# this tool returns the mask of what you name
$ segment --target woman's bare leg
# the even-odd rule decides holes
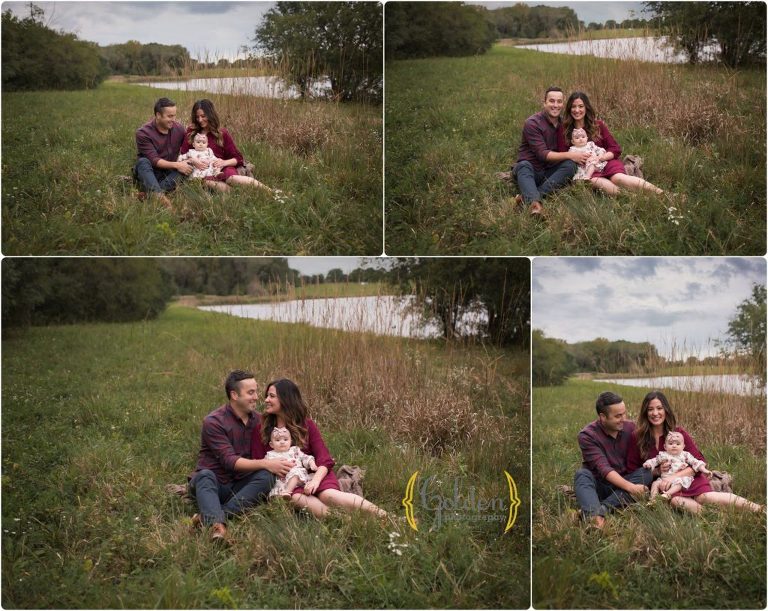
[[[697,514],[701,512],[701,505],[697,501],[700,497],[696,497],[697,500],[687,497],[675,496],[670,501],[670,505],[674,507],[678,507],[693,514]]]
[[[264,189],[271,192],[272,191],[269,187],[255,179],[247,176],[235,175],[237,176],[231,176],[226,180],[227,184],[232,185],[249,185]]]
[[[617,195],[620,191],[619,187],[618,187],[609,180],[605,178],[599,177],[590,179],[593,187],[603,191],[612,196]]]
[[[640,190],[644,189],[652,191],[658,194],[662,194],[663,191],[651,183],[641,178],[620,173],[611,176],[611,182],[619,186],[635,190]]]
[[[725,492],[717,492],[713,491],[704,493],[696,497],[697,501],[703,504],[714,504],[727,506],[731,505],[741,509],[747,509],[754,512],[758,512],[762,510],[762,506],[737,495]]]
[[[222,182],[213,180],[204,180],[203,183],[205,187],[213,191],[218,191],[225,192],[229,190],[228,186]]]
[[[328,489],[319,493],[318,496],[323,503],[334,506],[361,509],[373,513],[378,516],[382,517],[387,515],[387,512],[377,507],[376,505],[357,495],[332,489]]]
[[[301,493],[296,493],[292,495],[291,500],[294,505],[300,508],[307,508],[313,516],[317,518],[324,518],[328,513],[328,508],[318,497]]]

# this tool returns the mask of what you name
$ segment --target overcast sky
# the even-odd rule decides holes
[[[179,44],[187,48],[193,58],[205,59],[206,53],[210,59],[234,59],[239,56],[239,48],[244,45],[251,46],[255,31],[266,11],[275,5],[271,2],[43,2],[34,2],[45,11],[44,22],[51,28],[77,34],[80,39],[96,42],[100,45],[123,43],[129,40],[136,40],[143,43]],[[22,2],[2,2],[2,8],[23,17],[29,16],[29,4]]]
[[[577,2],[558,2],[546,1],[518,2],[514,1],[506,2],[481,2],[471,1],[466,4],[479,4],[492,9],[513,6],[517,4],[525,4],[533,6],[542,5],[546,6],[559,7],[565,6],[573,9],[580,20],[587,24],[591,22],[603,23],[608,20],[612,19],[618,22],[631,18],[649,18],[650,14],[642,12],[644,6],[642,2],[611,2],[607,1]]]
[[[646,341],[653,343],[662,354],[668,356],[671,348],[687,348],[684,355],[708,356],[718,352],[709,340],[724,338],[729,320],[733,317],[739,304],[750,296],[753,283],[766,284],[766,261],[760,258],[536,258],[533,263],[533,327],[544,331],[547,336],[566,340],[570,343],[604,337],[611,340]]]
[[[363,266],[367,268],[388,267],[393,262],[393,258],[386,259],[367,257],[369,258],[353,257],[287,257],[289,267],[298,271],[305,275],[324,274],[337,267],[347,274],[355,269]]]

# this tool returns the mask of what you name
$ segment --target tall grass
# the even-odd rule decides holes
[[[164,90],[110,81],[89,92],[3,93],[3,249],[6,254],[82,254],[86,255],[173,254],[224,255],[290,254],[303,255],[380,254],[382,250],[381,108],[372,105],[262,98],[230,92],[217,94],[186,90]],[[221,119],[247,160],[254,162],[257,180],[288,193],[281,201],[258,189],[234,188],[227,195],[211,194],[197,181],[187,181],[173,196],[175,213],[137,199],[133,185],[118,178],[129,174],[136,157],[134,131],[152,117],[153,102],[163,95],[177,101],[178,121],[188,125],[192,103],[203,96],[213,100]],[[208,77],[211,70],[184,70],[182,78]]]
[[[540,608],[763,608],[766,603],[766,557],[765,516],[708,505],[699,517],[680,513],[663,504],[649,508],[640,503],[610,517],[604,533],[586,531],[579,521],[577,507],[555,489],[561,484],[572,485],[573,475],[582,462],[575,436],[584,425],[595,419],[594,400],[601,391],[612,390],[624,397],[630,419],[636,418],[646,389],[573,379],[562,386],[533,389],[533,605]],[[739,396],[713,391],[704,393],[667,390],[667,395],[681,426],[691,433],[711,469],[729,471],[734,477],[734,492],[764,505],[766,497],[765,397]]]
[[[755,70],[734,71],[708,66],[673,65],[553,54],[496,46],[484,56],[401,61],[387,64],[386,242],[388,254],[666,255],[765,254],[765,73]],[[645,177],[668,192],[680,194],[674,201],[647,193],[627,192],[614,199],[593,191],[587,185],[574,185],[545,200],[546,223],[539,223],[513,206],[515,190],[494,177],[516,160],[524,119],[540,110],[544,90],[555,83],[565,91],[584,90],[626,153],[643,156]]]
[[[503,470],[514,475],[522,499],[528,496],[528,357],[523,353],[248,320],[172,306],[159,320],[145,323],[77,325],[8,332],[3,345],[3,603],[4,607],[319,608],[528,607],[529,599],[527,503],[512,530],[502,537],[498,523],[455,522],[429,531],[425,512],[418,533],[397,518],[408,479],[414,471],[476,486],[478,495],[500,496],[505,486]],[[282,375],[296,379],[337,463],[356,464],[366,469],[365,495],[394,515],[386,524],[368,515],[339,514],[322,523],[275,505],[265,506],[231,524],[235,545],[225,550],[210,545],[206,537],[187,534],[192,509],[162,491],[166,483],[183,481],[196,461],[201,418],[222,401],[221,380],[231,368],[251,369],[261,384]]]

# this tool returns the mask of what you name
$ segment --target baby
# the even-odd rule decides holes
[[[274,496],[290,499],[293,491],[300,482],[306,483],[310,480],[308,470],[317,471],[317,466],[313,456],[304,454],[298,446],[292,445],[291,435],[286,427],[275,427],[271,432],[269,445],[273,449],[266,453],[266,459],[273,459],[294,460],[295,466],[282,478],[277,478],[275,485],[269,494],[270,498]]]
[[[221,172],[221,168],[213,168],[213,162],[218,159],[213,152],[208,146],[207,136],[203,133],[198,133],[194,136],[193,143],[193,148],[186,153],[179,156],[177,161],[181,162],[190,159],[200,159],[209,165],[204,169],[200,169],[194,168],[190,178],[203,178],[215,176]]]
[[[688,476],[681,477],[676,474],[689,465],[694,471],[703,473],[711,476],[711,472],[706,468],[706,463],[696,458],[684,450],[685,445],[683,435],[678,432],[669,432],[666,438],[664,448],[655,458],[643,462],[643,468],[651,469],[668,460],[671,468],[659,478],[653,482],[651,489],[651,501],[658,495],[660,483],[664,480],[672,480],[672,485],[661,495],[668,500],[675,494],[684,489],[689,489],[694,477]]]
[[[572,145],[568,152],[587,150],[594,156],[590,157],[584,165],[579,165],[573,180],[589,180],[596,169],[602,171],[605,167],[607,162],[598,160],[600,155],[605,154],[606,150],[598,146],[593,142],[588,140],[587,132],[582,128],[575,128],[572,133],[571,139]]]

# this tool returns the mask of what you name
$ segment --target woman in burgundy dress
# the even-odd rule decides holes
[[[181,143],[180,154],[185,154],[190,150],[195,134],[200,133],[206,134],[208,141],[208,146],[217,158],[213,163],[213,168],[222,170],[218,175],[204,178],[205,184],[210,188],[225,191],[229,189],[228,185],[249,185],[259,187],[271,191],[267,186],[251,177],[239,175],[235,167],[244,165],[243,156],[237,148],[229,132],[220,126],[220,121],[212,102],[207,99],[200,99],[193,104],[191,115],[191,123],[187,130],[186,139]],[[199,169],[205,169],[197,166],[195,161],[191,160],[192,164]]]
[[[635,430],[633,434],[635,443],[631,443],[627,458],[627,468],[630,472],[642,466],[643,461],[656,457],[663,450],[666,436],[669,432],[674,431],[681,433],[685,443],[685,450],[698,459],[707,462],[688,433],[683,428],[676,426],[676,419],[665,395],[659,391],[654,391],[647,394],[643,401]],[[678,474],[695,476],[689,488],[681,491],[673,495],[670,502],[672,506],[679,507],[693,513],[699,513],[703,504],[729,505],[757,512],[762,510],[762,506],[731,493],[713,491],[707,477],[701,473],[695,473],[689,466]],[[661,484],[662,492],[671,484],[670,480]]]
[[[586,94],[578,91],[571,94],[566,103],[562,132],[558,131],[558,152],[568,151],[571,143],[571,135],[574,129],[581,128],[587,132],[588,139],[607,151],[599,157],[599,161],[607,161],[606,165],[602,171],[596,170],[590,178],[593,185],[611,195],[619,194],[621,187],[637,190],[647,189],[661,195],[663,191],[644,179],[627,175],[620,157],[621,153],[621,148],[612,135],[603,121],[596,118],[595,112]]]
[[[313,456],[318,468],[309,482],[303,486],[299,484],[293,491],[291,499],[296,506],[308,509],[315,517],[324,517],[328,512],[328,506],[335,506],[362,509],[380,516],[387,516],[386,512],[367,500],[354,494],[341,491],[336,477],[332,470],[334,462],[315,423],[307,417],[307,408],[295,383],[287,379],[282,379],[269,383],[265,396],[265,409],[260,422],[254,429],[251,448],[251,459],[264,459],[269,446],[268,442],[273,428],[277,426],[286,427],[291,433],[292,443],[300,447],[304,453]]]

